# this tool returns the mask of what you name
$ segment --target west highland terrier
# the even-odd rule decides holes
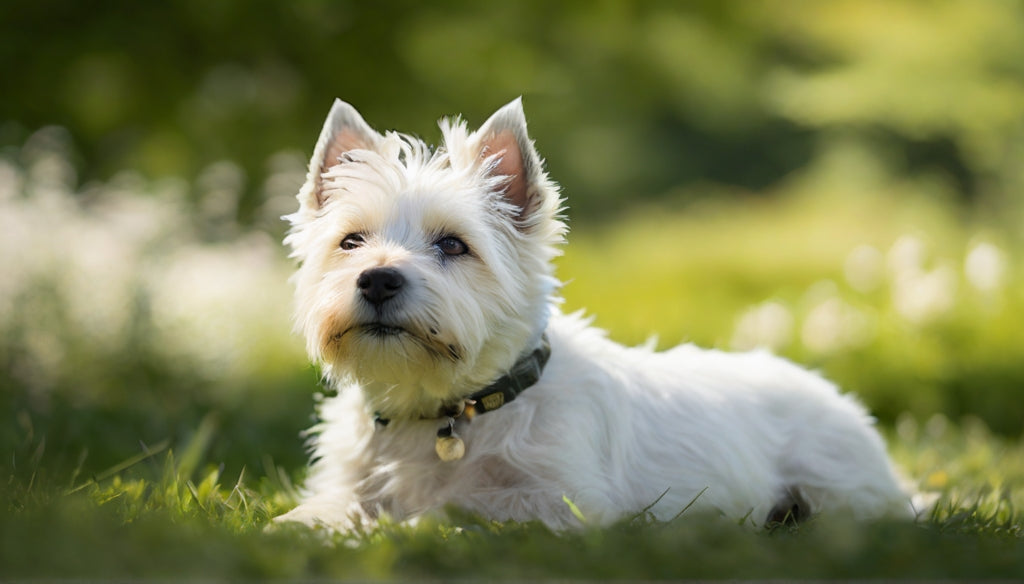
[[[684,345],[665,352],[619,346],[579,315],[560,313],[552,264],[566,233],[558,186],[550,180],[528,134],[520,100],[502,107],[474,133],[460,120],[442,120],[443,145],[433,149],[410,135],[375,132],[352,106],[336,100],[315,149],[286,242],[301,265],[296,275],[296,324],[335,395],[324,400],[311,435],[313,458],[301,505],[279,518],[344,531],[370,526],[382,515],[400,521],[452,505],[495,520],[540,521],[554,529],[605,524],[645,511],[660,519],[671,519],[689,506],[758,524],[802,519],[824,510],[845,509],[860,517],[912,514],[912,507],[865,408],[822,378],[764,352],[731,354]]]

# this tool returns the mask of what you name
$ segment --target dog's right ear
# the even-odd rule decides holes
[[[521,98],[517,98],[501,108],[491,116],[471,138],[471,142],[479,152],[479,160],[493,160],[491,172],[506,177],[503,194],[506,200],[517,209],[516,219],[523,227],[536,220],[538,210],[543,206],[544,192],[542,186],[545,180],[541,159],[527,133],[526,121]]]
[[[352,150],[377,150],[384,137],[372,129],[364,120],[355,108],[342,100],[336,99],[328,115],[311,158],[306,181],[299,193],[298,198],[303,209],[317,210],[324,204],[323,175],[327,170],[341,162],[344,154]]]

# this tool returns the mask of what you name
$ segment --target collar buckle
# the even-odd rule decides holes
[[[493,411],[512,401],[521,393],[538,382],[550,357],[551,350],[549,341],[545,333],[538,347],[528,354],[519,359],[508,373],[483,389],[475,392],[466,398],[465,414],[471,419],[473,416]]]

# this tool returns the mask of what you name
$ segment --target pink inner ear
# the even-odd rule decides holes
[[[348,151],[356,149],[372,149],[374,145],[358,132],[347,128],[334,135],[327,145],[320,163],[320,174],[324,173],[339,163],[339,158]],[[322,187],[322,177],[318,175],[315,179],[316,191],[316,204],[319,208],[325,203],[325,197]]]
[[[528,197],[528,184],[525,176],[523,160],[515,134],[509,130],[497,134],[485,141],[481,156],[488,157],[497,153],[500,159],[493,173],[510,177],[505,190],[505,197],[512,204],[519,208],[519,215],[521,219],[527,209]]]
[[[323,172],[339,163],[339,159],[345,152],[356,149],[372,149],[372,144],[367,142],[359,133],[350,129],[343,129],[328,143],[326,151],[321,164]]]

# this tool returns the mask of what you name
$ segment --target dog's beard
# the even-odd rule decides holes
[[[432,417],[443,406],[459,399],[469,391],[461,381],[474,364],[479,341],[463,328],[467,325],[457,319],[446,319],[441,315],[454,313],[453,308],[440,306],[421,296],[404,300],[384,310],[372,307],[353,294],[331,295],[334,305],[320,305],[315,314],[309,314],[310,321],[317,329],[310,340],[316,339],[316,350],[328,376],[336,381],[353,382],[361,386],[372,409],[392,417]],[[353,284],[340,289],[354,289]]]
[[[329,355],[335,351],[339,356],[359,352],[380,355],[392,354],[410,360],[422,360],[458,362],[461,358],[461,350],[456,343],[448,342],[427,331],[437,330],[428,326],[425,332],[422,327],[407,323],[396,323],[383,320],[369,320],[352,324],[342,331],[329,336],[325,353]]]

